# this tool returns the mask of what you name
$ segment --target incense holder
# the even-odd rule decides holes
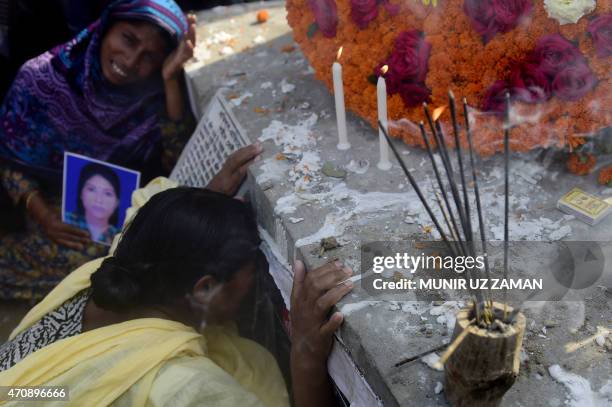
[[[448,401],[453,407],[493,407],[499,405],[503,396],[515,381],[519,373],[521,348],[526,324],[525,316],[521,313],[516,314],[511,324],[506,325],[504,330],[490,330],[478,327],[474,323],[473,308],[459,310],[454,330],[453,339],[469,328],[469,333],[445,363],[445,394]],[[495,317],[502,317],[504,310],[504,304],[494,302],[493,306]],[[512,314],[512,308],[508,306],[506,311]]]

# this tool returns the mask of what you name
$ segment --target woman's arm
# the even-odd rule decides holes
[[[166,108],[168,117],[174,121],[178,121],[182,120],[185,112],[184,96],[182,90],[180,78],[184,63],[192,57],[194,52],[196,36],[195,30],[196,20],[195,15],[188,15],[189,28],[188,32],[177,47],[166,59],[163,64],[162,70],[166,99]]]
[[[334,261],[307,273],[302,262],[297,261],[294,267],[294,280],[291,298],[291,370],[295,407],[307,407],[311,406],[326,407],[334,405],[333,389],[327,369],[327,361],[333,342],[333,335],[343,321],[343,316],[339,311],[328,317],[329,312],[338,301],[352,289],[353,283],[348,279],[352,274],[352,269],[343,266],[339,261]]]
[[[34,179],[19,171],[11,168],[4,168],[1,172],[1,180],[2,184],[15,204],[22,204],[26,212],[33,220],[39,224],[47,236],[55,243],[77,250],[82,250],[86,245],[90,243],[89,234],[85,231],[70,225],[64,224],[57,213],[47,205],[41,192],[38,182]]]

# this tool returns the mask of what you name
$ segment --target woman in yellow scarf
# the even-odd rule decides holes
[[[219,193],[192,188],[176,188],[166,179],[158,179],[133,195],[132,219],[108,257],[87,263],[69,275],[40,303],[32,309],[0,349],[0,386],[60,386],[67,389],[69,401],[43,401],[44,406],[241,406],[289,406],[289,398],[283,378],[274,357],[257,343],[239,336],[232,322],[259,269],[255,267],[262,255],[258,248],[260,242],[255,221],[247,205]],[[326,366],[332,335],[343,320],[339,313],[326,317],[332,306],[351,289],[351,283],[339,284],[350,276],[351,270],[336,262],[307,273],[299,261],[294,269],[295,278],[291,304],[292,328],[291,366],[295,406],[328,406],[333,402]],[[10,400],[1,405],[18,405],[20,401]]]

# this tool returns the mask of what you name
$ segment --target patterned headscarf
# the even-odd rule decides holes
[[[137,169],[145,167],[158,151],[160,134],[159,117],[164,111],[164,96],[161,75],[154,75],[146,81],[119,87],[104,80],[100,65],[100,47],[103,35],[115,20],[143,20],[162,28],[177,43],[188,31],[188,22],[180,8],[173,0],[118,0],[107,7],[100,18],[70,41],[26,62],[21,68],[0,109],[0,157],[45,178],[57,179],[61,172],[65,150]]]

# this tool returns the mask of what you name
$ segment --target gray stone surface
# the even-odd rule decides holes
[[[263,159],[251,167],[250,174],[254,200],[260,221],[273,237],[290,260],[300,257],[310,267],[315,267],[337,256],[360,272],[360,243],[372,241],[428,240],[431,223],[397,164],[387,173],[376,168],[378,149],[377,133],[359,118],[349,112],[347,125],[352,149],[338,152],[333,98],[325,87],[315,79],[312,70],[298,48],[291,52],[286,48],[293,45],[282,2],[265,4],[271,15],[269,22],[262,25],[253,24],[258,5],[216,9],[199,15],[198,42],[204,44],[207,38],[227,38],[225,42],[199,45],[198,52],[202,59],[188,67],[188,75],[196,91],[193,96],[198,109],[202,108],[211,94],[221,85],[227,88],[227,97],[234,102],[234,113],[253,141],[281,127],[285,140],[300,129],[313,136],[313,143],[294,154],[277,155],[284,150],[272,141],[265,141]],[[562,237],[567,240],[600,241],[606,259],[605,272],[591,287],[579,293],[579,300],[550,303],[531,303],[524,311],[528,319],[520,377],[502,401],[502,406],[560,406],[573,397],[570,389],[552,378],[547,368],[557,363],[565,370],[588,379],[592,393],[587,393],[605,405],[605,391],[612,369],[610,336],[602,347],[591,340],[575,352],[565,353],[564,346],[568,343],[593,338],[598,327],[611,328],[612,322],[610,309],[612,278],[612,215],[594,228],[567,218],[555,208],[556,201],[574,185],[606,197],[612,195],[612,190],[596,186],[595,175],[580,177],[567,174],[555,151],[538,151],[533,153],[512,155],[512,193],[511,238],[519,240],[546,240],[570,226],[572,232]],[[439,315],[452,314],[456,304],[447,302],[440,306],[427,302],[417,302],[415,297],[404,293],[371,296],[357,284],[354,291],[338,305],[347,315],[340,333],[352,356],[377,394],[390,406],[426,406],[445,405],[443,394],[434,392],[437,382],[443,382],[443,373],[432,369],[419,359],[396,368],[394,363],[438,347],[448,341],[453,324]],[[500,156],[478,161],[490,238],[502,236],[503,180]],[[430,180],[434,180],[425,152],[398,144],[400,152],[431,199]],[[304,151],[320,156],[320,166],[328,162],[347,171],[346,179],[328,177],[312,166],[291,179]],[[550,259],[547,253],[522,257],[520,251],[512,251],[512,270],[521,270],[526,275],[536,275]],[[339,248],[321,253],[319,238],[334,236],[340,244]],[[369,168],[363,175],[351,171],[351,161],[369,161]],[[288,200],[296,202],[294,211],[278,213]],[[311,182],[296,195],[305,174],[311,176]],[[233,48],[233,55],[222,55],[221,50],[228,45]],[[612,163],[612,157],[600,156],[600,165]]]

